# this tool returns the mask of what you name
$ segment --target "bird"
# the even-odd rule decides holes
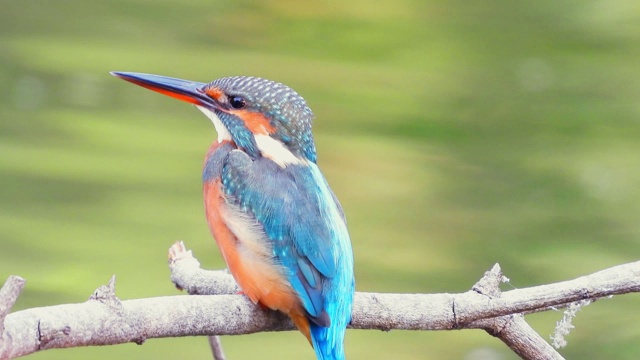
[[[110,72],[114,76],[143,87],[194,105],[213,122],[217,135],[206,154],[202,174],[205,214],[208,225],[228,268],[244,294],[253,302],[267,308],[285,313],[311,344],[318,360],[345,360],[344,343],[345,330],[351,319],[355,285],[353,252],[343,208],[317,165],[317,154],[312,131],[313,113],[302,96],[284,84],[258,77],[246,76],[223,77],[208,83],[197,82],[150,74],[130,72]]]

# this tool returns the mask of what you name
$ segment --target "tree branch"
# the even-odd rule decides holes
[[[114,294],[115,279],[106,286],[100,287],[87,302],[22,310],[5,316],[2,339],[11,339],[0,344],[0,359],[8,359],[46,349],[127,343],[134,342],[141,344],[148,338],[206,335],[234,335],[268,331],[292,330],[293,326],[286,317],[276,312],[264,310],[252,303],[244,295],[236,295],[237,287],[231,276],[225,271],[207,271],[200,269],[197,260],[180,244],[171,248],[170,259],[172,279],[177,286],[195,294],[219,294],[195,296],[172,296],[121,301]],[[569,281],[500,293],[498,286],[503,278],[499,266],[495,266],[468,292],[456,294],[387,294],[358,292],[355,297],[351,328],[362,329],[446,330],[472,328],[482,329],[499,338],[525,359],[562,359],[559,355],[527,325],[520,313],[543,311],[553,307],[562,307],[583,299],[595,300],[606,296],[640,291],[640,261],[607,269]]]
[[[14,275],[10,275],[3,286],[0,290],[0,359],[4,359],[4,353],[10,351],[13,347],[12,339],[5,330],[5,321],[11,309],[17,300],[25,284],[25,279]]]
[[[0,290],[0,335],[4,329],[3,325],[6,317],[17,300],[24,286],[25,282],[26,281],[22,278],[14,275],[10,275],[7,279],[4,285]]]
[[[544,340],[538,333],[534,331],[524,319],[524,315],[520,313],[494,318],[489,318],[476,321],[476,325],[484,330],[491,335],[497,337],[516,353],[525,359],[558,360],[564,358]],[[509,281],[503,276],[498,263],[489,271],[472,287],[473,291],[491,298],[498,298],[502,296],[499,286],[502,282]]]
[[[473,324],[475,321],[519,313],[530,313],[563,307],[584,299],[596,300],[603,297],[640,291],[640,261],[613,267],[572,280],[545,285],[512,290],[501,293],[498,286],[504,279],[498,264],[485,274],[468,292],[455,294],[402,294],[357,292],[354,301],[354,314],[350,327],[355,329],[402,330],[446,330],[468,328],[481,328]],[[202,270],[190,250],[186,251],[183,244],[177,243],[172,249],[169,260],[172,280],[177,287],[186,290],[191,294],[233,294],[239,291],[231,275],[225,270]]]

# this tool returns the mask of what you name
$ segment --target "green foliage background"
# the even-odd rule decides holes
[[[118,295],[124,299],[177,294],[168,279],[166,251],[175,240],[183,239],[208,269],[224,267],[202,215],[200,173],[204,152],[216,136],[209,121],[189,106],[112,78],[110,70],[147,72],[203,81],[230,75],[256,75],[287,83],[303,95],[314,110],[319,162],[347,212],[356,258],[357,288],[361,291],[398,292],[458,292],[467,290],[495,261],[500,263],[516,288],[564,280],[639,258],[640,239],[640,2],[628,0],[588,1],[365,1],[279,2],[191,0],[49,1],[0,1],[0,277],[15,273],[29,279],[18,308],[83,301],[115,272]],[[441,332],[399,332],[349,331],[346,344],[348,359],[516,359],[507,348],[481,331]],[[599,301],[580,312],[563,355],[573,359],[636,359],[640,351],[640,302],[637,294]],[[146,344],[50,351],[30,356],[34,359],[105,359],[210,358],[205,338],[149,340]],[[302,336],[292,332],[223,338],[230,359],[267,359],[314,358]],[[527,317],[545,338],[563,313],[553,312]]]

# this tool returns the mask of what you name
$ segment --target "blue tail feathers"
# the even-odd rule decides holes
[[[344,345],[343,346],[344,338],[344,329],[337,329],[333,326],[328,328],[319,326],[312,323],[310,325],[310,329],[313,346],[318,360],[345,360]]]
[[[354,281],[352,276],[352,272],[347,270],[348,277],[342,272],[332,280],[336,280],[328,287],[327,301],[325,303],[325,309],[329,316],[330,324],[327,328],[322,326],[310,321],[310,332],[312,344],[318,360],[345,360],[344,341],[346,329],[351,320],[353,298],[354,294]]]

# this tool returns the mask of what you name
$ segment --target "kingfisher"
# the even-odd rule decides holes
[[[222,77],[207,84],[151,74],[124,72],[111,72],[114,76],[165,95],[193,104],[212,121],[218,137],[208,149],[204,163],[202,177],[206,220],[228,268],[244,294],[255,303],[287,314],[312,345],[318,360],[344,360],[344,334],[351,317],[355,282],[352,249],[343,209],[317,165],[317,155],[312,130],[313,113],[303,98],[287,85],[257,77],[243,76]]]

